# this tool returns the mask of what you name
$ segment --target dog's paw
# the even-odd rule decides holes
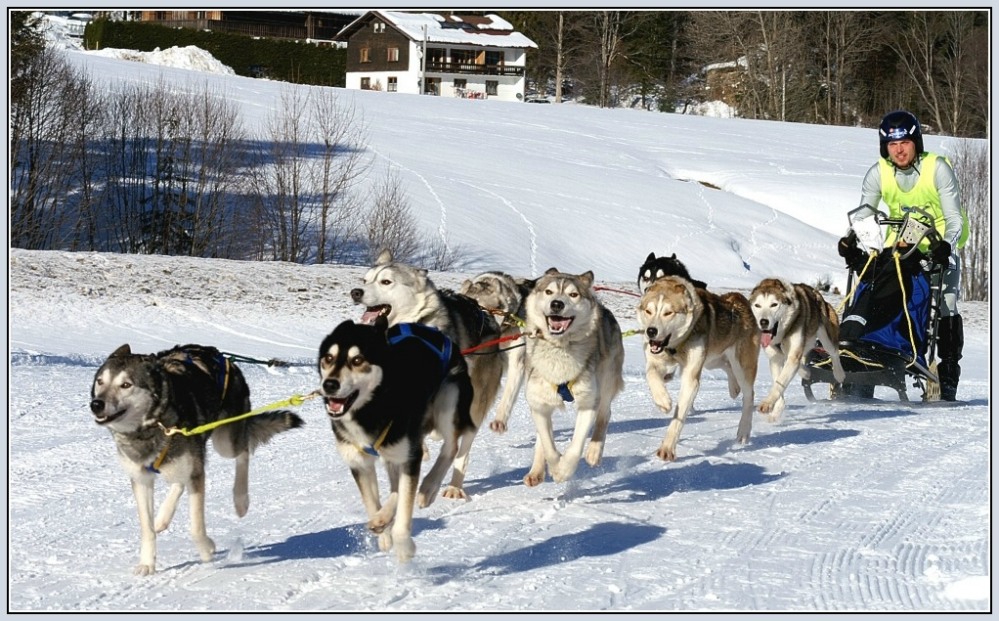
[[[780,421],[786,404],[784,398],[779,398],[775,403],[767,418],[768,422],[772,424]]]
[[[750,432],[739,432],[736,439],[737,443],[744,445],[748,443],[750,438]]]
[[[491,421],[489,426],[492,431],[498,433],[504,433],[507,431],[507,427],[506,422],[496,419]]]
[[[530,472],[525,476],[523,480],[525,484],[529,487],[534,487],[540,484],[544,481],[544,472],[543,470],[540,472]]]
[[[168,529],[170,525],[172,516],[168,517],[157,517],[154,523],[154,531],[157,533],[161,533]]]
[[[367,527],[370,532],[377,534],[382,534],[391,523],[391,521],[380,515],[377,515],[367,522]]]
[[[435,491],[420,491],[417,495],[417,500],[416,498],[417,505],[421,508],[426,508],[430,506],[434,501],[436,499],[436,495]]]
[[[553,480],[557,483],[562,483],[569,480],[577,469],[573,466],[571,467],[560,462],[559,466],[552,470],[551,475]]]
[[[442,493],[442,496],[449,499],[454,499],[458,500],[467,499],[467,496],[463,489],[456,487],[452,485],[448,485]]]
[[[214,541],[207,536],[201,539],[195,541],[202,562],[208,562],[213,559],[216,548]]]
[[[665,461],[671,462],[676,460],[676,455],[675,448],[664,444],[659,447],[659,448],[656,454],[661,459]]]
[[[133,573],[138,576],[147,576],[151,575],[155,573],[155,565],[139,564],[133,568]]]
[[[395,540],[394,547],[397,559],[399,563],[407,563],[414,558],[416,547],[412,537],[399,537]]]
[[[588,465],[594,467],[598,466],[601,462],[604,445],[601,441],[599,443],[591,441],[588,446],[586,456],[585,458]]]
[[[234,506],[237,516],[241,518],[247,514],[250,503],[249,494],[238,496],[234,495]]]
[[[390,532],[383,532],[379,534],[378,541],[379,549],[385,552],[389,551],[393,546],[393,540],[392,536]]]
[[[771,412],[774,404],[772,400],[768,399],[760,403],[758,407],[758,412],[766,414]]]

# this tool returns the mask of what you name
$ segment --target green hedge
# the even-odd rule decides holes
[[[344,87],[345,83],[346,50],[290,41],[257,39],[242,35],[201,31],[185,28],[170,28],[155,24],[99,19],[88,23],[83,36],[86,49],[120,48],[146,52],[173,47],[195,46],[205,50],[222,63],[230,67],[239,76],[260,77],[302,84]]]

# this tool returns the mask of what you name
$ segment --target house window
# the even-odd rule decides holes
[[[486,80],[486,94],[489,96],[494,96],[498,95],[498,81],[494,80]]]
[[[360,51],[360,63],[367,63],[371,62],[370,57],[370,48],[360,48],[359,53]]]
[[[370,78],[366,77],[360,78],[360,86],[361,90],[371,90],[371,85]]]
[[[455,79],[454,82],[454,88],[457,89],[463,89],[467,88],[467,80],[465,79]]]
[[[383,33],[385,29],[385,25],[384,22],[377,21],[372,23],[373,31],[376,33]]]
[[[399,62],[399,48],[397,47],[387,48],[387,62]]]
[[[487,51],[484,56],[488,74],[500,74],[503,63],[503,56],[502,52],[494,51]]]
[[[387,77],[387,92],[398,92],[397,78],[395,77]]]

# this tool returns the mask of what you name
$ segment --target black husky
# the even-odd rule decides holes
[[[454,342],[437,329],[422,324],[402,323],[388,328],[386,319],[380,316],[372,326],[345,321],[324,339],[318,352],[318,369],[327,412],[340,453],[351,470],[369,518],[368,529],[379,534],[379,545],[384,552],[394,547],[398,561],[407,563],[416,552],[411,533],[424,438],[433,431],[444,441],[439,456],[419,487],[419,505],[424,508],[433,502],[447,470],[458,454],[459,438],[466,453],[476,430],[470,415],[473,390],[466,363]],[[379,456],[384,461],[392,489],[382,507],[374,464]],[[394,521],[390,532],[385,529]]]
[[[706,289],[707,285],[703,281],[692,279],[685,265],[677,258],[675,253],[668,257],[664,256],[658,257],[652,251],[640,268],[637,281],[640,292],[644,293],[650,284],[659,278],[666,276],[677,276],[687,279],[697,288]]]
[[[120,462],[130,478],[138,509],[141,536],[140,557],[135,573],[146,576],[155,572],[156,550],[156,533],[165,530],[172,520],[179,499],[186,487],[189,492],[192,536],[203,561],[210,561],[216,547],[206,533],[204,511],[206,444],[210,435],[215,451],[224,457],[237,459],[233,497],[237,515],[244,516],[249,506],[248,483],[249,457],[255,448],[271,439],[275,434],[303,425],[302,419],[290,411],[272,411],[223,425],[209,431],[188,436],[181,433],[167,434],[166,430],[177,428],[186,430],[249,412],[251,408],[249,389],[239,368],[213,347],[194,345],[181,346],[151,355],[134,354],[127,343],[115,350],[96,372],[92,386],[90,406],[95,422],[109,430],[116,443]],[[155,477],[160,473],[172,486],[154,521],[153,517]]]

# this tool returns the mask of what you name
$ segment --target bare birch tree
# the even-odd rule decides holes
[[[949,135],[956,135],[971,124],[967,117],[970,97],[981,90],[976,82],[982,79],[982,71],[974,71],[976,55],[988,54],[988,47],[982,48],[980,38],[975,36],[976,21],[980,16],[968,11],[916,11],[908,15],[907,26],[889,42],[906,74],[919,96],[918,107],[926,111],[927,120],[936,131]]]
[[[990,152],[987,142],[975,140],[958,140],[952,159],[961,192],[962,205],[967,212],[969,221],[969,237],[964,248],[960,250],[962,265],[961,295],[963,299],[988,301],[990,297],[990,253],[991,249],[990,228],[991,188],[991,167]]]
[[[311,124],[320,148],[318,161],[313,168],[312,183],[318,192],[318,219],[316,229],[316,262],[323,263],[343,258],[346,242],[353,238],[358,228],[358,202],[352,191],[355,185],[367,171],[368,165],[364,152],[366,127],[362,115],[357,110],[353,102],[343,102],[334,89],[324,88],[314,92],[310,108]]]

